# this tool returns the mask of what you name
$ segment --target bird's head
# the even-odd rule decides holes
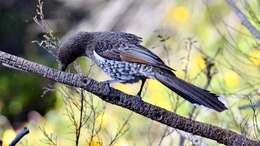
[[[89,49],[93,48],[89,46],[91,43],[91,39],[92,41],[93,37],[90,33],[86,32],[80,32],[66,38],[63,40],[62,41],[59,48],[58,58],[61,64],[61,70],[64,71],[65,71],[69,64],[70,64],[78,58],[78,57],[85,56],[89,57]]]

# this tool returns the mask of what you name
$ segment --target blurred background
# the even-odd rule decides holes
[[[143,38],[143,45],[150,49],[157,54],[170,66],[175,69],[178,76],[201,87],[223,96],[229,109],[221,114],[203,107],[196,107],[171,92],[157,81],[150,80],[146,83],[143,95],[143,100],[190,118],[212,124],[235,131],[255,140],[260,140],[260,43],[241,23],[225,0],[214,1],[210,0],[141,0],[11,0],[5,1],[1,0],[0,5],[0,50],[43,64],[57,68],[58,64],[49,46],[57,46],[63,38],[79,31],[122,31],[135,34]],[[86,92],[49,81],[32,74],[17,71],[0,66],[0,135],[4,145],[8,145],[22,126],[29,126],[30,132],[19,145],[89,145],[93,146],[110,145],[122,146],[171,145],[219,145],[214,141],[189,134],[163,125],[119,107],[103,102],[97,97]],[[99,68],[86,58],[80,58],[70,67],[69,72],[80,72],[101,81],[109,78]],[[260,0],[242,0],[236,3],[256,28],[260,31]],[[130,94],[136,95],[140,84],[129,85],[115,84],[114,87]]]

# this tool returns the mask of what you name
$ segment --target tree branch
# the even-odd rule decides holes
[[[227,2],[233,10],[234,12],[240,20],[243,25],[249,30],[251,34],[255,36],[256,38],[260,40],[260,31],[256,29],[248,19],[244,13],[240,10],[234,1],[235,0],[227,0]]]
[[[157,106],[139,100],[135,97],[124,93],[111,87],[107,84],[101,83],[96,81],[91,78],[82,76],[81,74],[77,74],[65,72],[32,62],[16,56],[0,51],[0,63],[7,67],[27,72],[30,72],[51,80],[68,85],[81,88],[96,95],[105,101],[122,107],[135,112],[146,117],[161,123],[177,129],[181,130],[197,135],[211,139],[223,144],[229,145],[254,146],[260,145],[260,142],[255,141],[249,139],[244,136],[229,130],[223,129],[219,127],[204,123],[192,120],[181,116]]]

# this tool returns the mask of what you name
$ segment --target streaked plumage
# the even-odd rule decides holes
[[[66,40],[64,40],[60,47],[59,58],[62,65],[62,69],[65,70],[68,65],[72,62],[78,57],[82,56],[86,56],[90,58],[106,73],[111,76],[111,78],[119,82],[128,83],[138,82],[136,81],[142,80],[142,87],[146,78],[156,79],[169,88],[190,102],[205,106],[213,109],[217,111],[222,111],[226,109],[225,105],[220,101],[218,100],[218,96],[208,91],[195,86],[180,79],[176,77],[172,71],[173,69],[169,67],[156,55],[146,48],[140,45],[141,41],[141,38],[135,35],[127,33],[121,32],[80,32],[75,35],[70,37]],[[141,90],[138,93],[140,96]]]
[[[108,59],[101,56],[94,51],[94,56],[96,64],[106,73],[112,77],[113,79],[120,80],[127,83],[131,83],[139,81],[141,78],[142,77],[150,77],[150,78],[154,75],[153,70],[153,66],[137,63],[132,62],[130,63],[126,61],[121,61]]]

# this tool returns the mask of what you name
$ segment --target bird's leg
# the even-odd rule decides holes
[[[112,84],[115,83],[122,83],[126,81],[113,79],[111,80],[102,81],[102,83],[109,84],[110,88]]]
[[[142,90],[144,86],[146,79],[147,78],[142,78],[141,82],[141,86],[137,94],[137,96],[139,99],[140,100],[141,100],[141,96]]]

